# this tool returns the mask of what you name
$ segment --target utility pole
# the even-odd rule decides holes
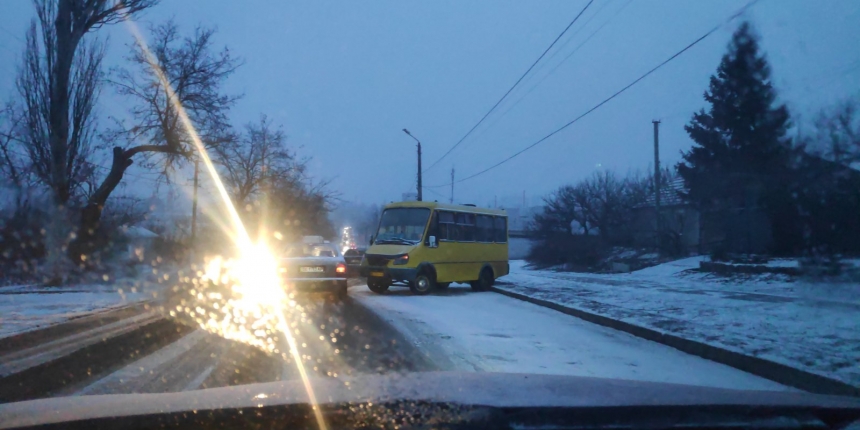
[[[453,204],[454,194],[454,187],[455,171],[453,167],[452,166],[451,173],[451,185],[450,198],[449,203]]]
[[[654,175],[655,185],[655,205],[656,227],[656,245],[659,253],[660,247],[660,240],[662,231],[661,226],[661,177],[659,155],[659,120],[653,120],[654,144],[654,159],[655,171]]]
[[[417,155],[418,159],[417,168],[417,201],[422,201],[422,173],[421,150],[421,144],[419,140],[412,135],[408,130],[404,128],[403,131],[417,142]]]
[[[199,164],[199,157],[195,157],[193,183],[192,215],[191,224],[191,242],[193,247],[195,241],[196,233],[198,197]]]

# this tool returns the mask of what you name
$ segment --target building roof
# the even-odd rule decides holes
[[[394,202],[385,206],[385,208],[404,207],[421,207],[433,209],[439,209],[464,212],[477,213],[496,215],[507,216],[506,210],[500,209],[485,208],[473,206],[435,202],[421,201],[406,201],[402,202]]]
[[[125,231],[125,235],[130,238],[141,239],[155,238],[159,236],[150,230],[143,227],[137,226],[130,226]]]
[[[679,206],[689,204],[682,197],[680,193],[687,191],[685,185],[683,178],[677,178],[669,182],[667,186],[661,187],[660,194],[660,202],[661,206]],[[655,197],[652,192],[642,204],[635,206],[639,208],[655,207]]]

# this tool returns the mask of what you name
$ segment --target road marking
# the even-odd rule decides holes
[[[206,379],[212,373],[215,368],[215,365],[210,365],[205,369],[184,387],[181,391],[186,391],[197,390]]]
[[[154,312],[147,312],[106,325],[69,336],[3,356],[4,362],[0,364],[0,377],[4,377],[50,361],[69,354],[82,348],[131,331],[162,317]]]
[[[191,350],[205,336],[206,332],[202,330],[196,330],[158,351],[132,363],[104,377],[85,387],[76,394],[80,395],[119,392],[134,392],[127,389],[117,389],[126,384],[130,384],[133,380],[144,376],[152,372],[159,366],[174,360],[183,354]]]

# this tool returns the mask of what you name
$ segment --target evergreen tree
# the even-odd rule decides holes
[[[765,57],[760,51],[758,39],[748,23],[743,23],[735,33],[715,75],[711,75],[709,88],[703,96],[711,108],[696,113],[685,129],[694,142],[693,149],[682,153],[684,159],[677,167],[689,190],[686,197],[701,208],[714,210],[749,207],[763,207],[770,220],[774,240],[796,240],[785,236],[794,226],[786,210],[791,200],[786,181],[790,176],[789,166],[792,153],[792,143],[786,135],[789,124],[789,113],[785,106],[776,104],[777,94],[771,83],[771,70]],[[775,249],[792,248],[791,244],[775,243]]]

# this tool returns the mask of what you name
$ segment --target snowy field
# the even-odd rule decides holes
[[[393,325],[443,370],[533,373],[600,377],[743,389],[786,390],[783,386],[733,368],[681,352],[672,348],[535,305],[493,293],[473,293],[468,286],[452,285],[448,291],[428,296],[412,296],[408,289],[394,288],[385,295],[376,295],[362,285],[350,289],[350,296],[373,311]]]
[[[0,338],[44,327],[62,322],[98,311],[102,311],[120,307],[153,297],[148,293],[121,289],[115,286],[103,285],[87,285],[63,287],[43,287],[28,285],[0,287]]]
[[[786,275],[739,275],[728,278],[689,270],[697,267],[702,257],[692,257],[626,274],[590,274],[528,269],[523,261],[511,261],[511,275],[501,278],[497,287],[650,328],[747,354],[775,361],[860,386],[860,285],[843,283],[811,283],[799,280],[793,282]]]

